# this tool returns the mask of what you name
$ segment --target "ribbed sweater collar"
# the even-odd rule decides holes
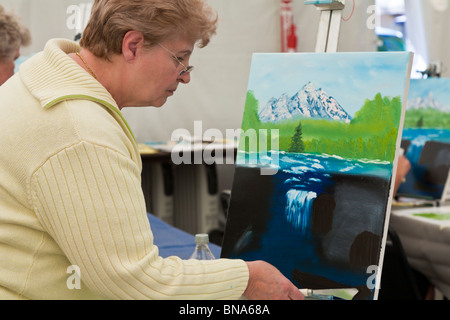
[[[37,54],[22,64],[20,70],[20,75],[23,82],[30,91],[33,96],[40,101],[43,108],[49,108],[64,100],[80,99],[91,100],[103,105],[116,113],[127,127],[130,134],[134,137],[132,132],[110,93],[95,79],[72,59],[67,54],[77,52],[81,49],[78,44],[72,41],[64,39],[53,39],[48,41],[43,51]]]
[[[51,107],[56,101],[60,101],[66,96],[69,100],[72,95],[76,97],[85,96],[102,100],[118,109],[115,101],[106,89],[96,80],[72,59],[66,54],[77,52],[81,49],[77,43],[63,39],[54,39],[47,42],[44,51],[34,56],[23,64],[20,70],[22,80],[29,89],[33,96],[40,100],[43,107]]]

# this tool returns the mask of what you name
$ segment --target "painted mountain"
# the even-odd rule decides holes
[[[323,89],[316,89],[312,82],[308,82],[301,90],[291,97],[287,93],[278,98],[273,98],[260,110],[259,115],[261,122],[275,122],[302,117],[303,118],[315,118],[335,120],[350,122],[352,118],[333,97],[329,96]]]
[[[421,109],[429,109],[427,108],[443,111],[448,111],[434,96],[433,92],[428,92],[427,96],[421,97],[417,97],[408,101],[408,110]]]

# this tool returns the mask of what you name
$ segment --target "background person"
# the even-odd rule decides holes
[[[28,46],[31,42],[30,30],[20,23],[18,17],[11,13],[7,13],[4,8],[0,5],[0,85],[7,81],[10,77],[14,75],[15,61],[19,57],[21,46]]]
[[[399,158],[397,168],[395,180],[394,185],[394,196],[396,195],[398,190],[400,186],[405,180],[408,173],[411,169],[411,164],[409,160],[403,155],[402,154]]]
[[[237,299],[243,295],[250,299],[303,299],[299,290],[274,267],[262,261],[246,262],[241,260],[221,259],[210,261],[184,260],[174,257],[163,259],[154,244],[141,187],[141,159],[136,141],[120,111],[124,107],[148,106],[161,107],[180,85],[191,82],[189,60],[195,45],[206,46],[216,29],[216,18],[209,7],[201,0],[96,0],[92,8],[92,15],[79,44],[66,40],[50,40],[44,50],[21,64],[20,77],[14,77],[0,88],[0,124],[1,130],[0,142],[0,299]],[[79,270],[82,283],[79,289],[68,286],[69,270]]]

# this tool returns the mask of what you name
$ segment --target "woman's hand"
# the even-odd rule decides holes
[[[249,270],[249,279],[247,288],[244,293],[243,296],[250,300],[304,300],[304,296],[295,285],[284,276],[280,271],[270,264],[263,261],[255,261],[253,262],[247,262]]]

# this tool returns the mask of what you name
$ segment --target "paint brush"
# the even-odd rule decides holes
[[[300,291],[304,295],[306,300],[352,300],[354,296],[358,293],[358,289],[352,288],[342,288],[338,289],[300,289]]]

